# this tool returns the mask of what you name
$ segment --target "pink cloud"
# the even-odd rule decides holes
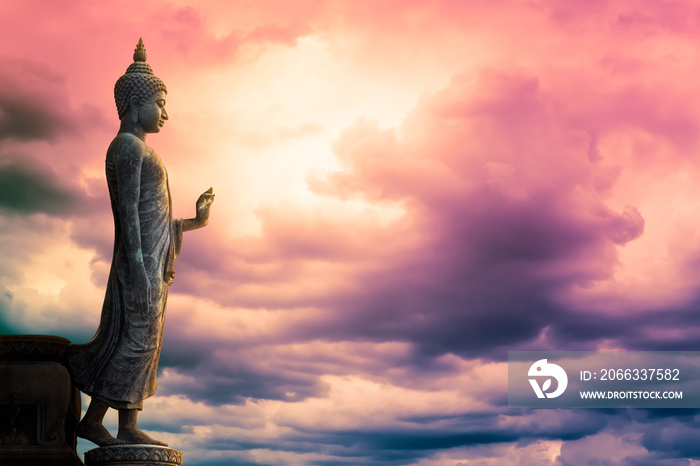
[[[294,308],[317,307],[319,311],[288,321],[287,336],[295,338],[406,340],[427,354],[489,352],[535,339],[546,326],[569,319],[556,298],[570,288],[609,278],[617,263],[617,248],[642,235],[645,220],[632,205],[616,213],[604,200],[616,178],[616,171],[600,164],[596,140],[584,119],[572,118],[568,100],[570,89],[551,88],[523,72],[503,72],[490,70],[475,78],[460,75],[446,88],[423,98],[397,130],[383,130],[375,123],[360,119],[345,130],[333,145],[340,169],[310,176],[309,187],[319,194],[344,200],[360,199],[370,203],[399,203],[406,213],[398,219],[384,224],[363,215],[341,217],[284,203],[260,209],[261,235],[234,240],[225,252],[208,250],[205,243],[186,245],[178,269],[189,279],[174,290],[207,297],[223,305]]]

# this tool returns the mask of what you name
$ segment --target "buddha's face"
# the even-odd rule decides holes
[[[157,133],[164,124],[165,120],[168,120],[168,115],[165,109],[166,99],[166,94],[162,90],[153,95],[144,103],[139,108],[139,123],[147,133]]]

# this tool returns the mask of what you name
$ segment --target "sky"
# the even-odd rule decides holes
[[[97,328],[111,259],[113,223],[104,173],[105,151],[119,128],[112,87],[129,65],[138,39],[143,38],[151,68],[168,86],[166,126],[145,139],[167,166],[175,217],[194,217],[196,197],[211,186],[217,195],[207,228],[187,233],[170,292],[156,396],[146,400],[138,423],[150,434],[184,452],[187,465],[408,465],[419,466],[700,464],[700,409],[528,409],[507,407],[507,353],[518,350],[700,350],[700,6],[689,0],[455,0],[63,1],[29,1],[0,3],[0,333],[59,335],[78,343],[88,342]],[[117,416],[110,411],[105,424],[114,430]],[[80,452],[95,447],[81,439]]]

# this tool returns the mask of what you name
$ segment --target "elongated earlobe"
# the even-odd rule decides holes
[[[139,109],[139,98],[136,96],[131,96],[130,101],[130,107],[131,119],[134,124],[138,123]]]

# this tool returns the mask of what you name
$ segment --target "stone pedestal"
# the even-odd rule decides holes
[[[182,452],[171,448],[161,446],[149,445],[118,445],[93,449],[85,453],[85,466],[177,466],[182,464]]]
[[[76,453],[76,442],[75,429],[80,417],[80,393],[73,385],[65,362],[66,350],[70,342],[61,337],[30,335],[0,335],[0,466],[10,465],[15,466],[83,466]]]

